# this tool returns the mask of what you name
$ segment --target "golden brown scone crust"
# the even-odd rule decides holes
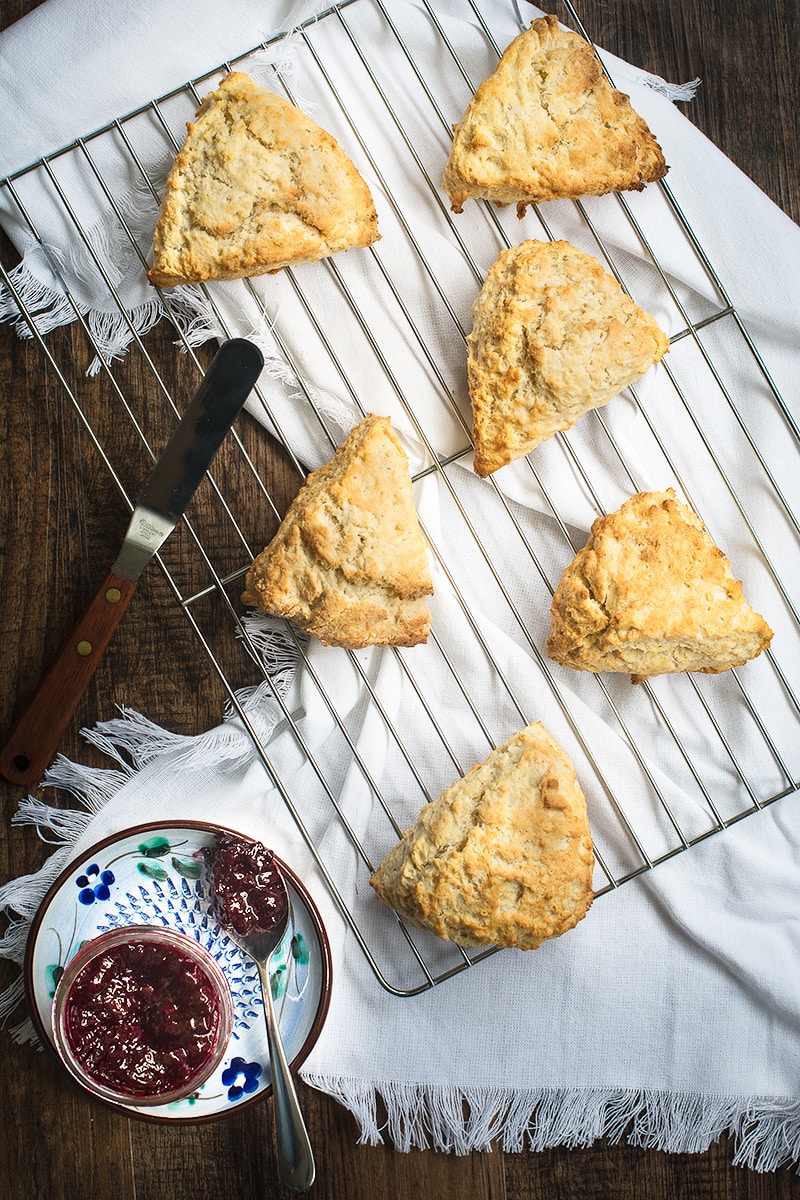
[[[594,521],[590,540],[565,571],[551,604],[551,632],[547,642],[548,655],[562,665],[594,672],[630,672],[634,683],[656,674],[693,671],[715,674],[747,662],[769,646],[773,633],[763,618],[744,601],[741,582],[734,579],[727,557],[713,542],[699,517],[669,491],[639,493],[624,503],[618,511]]]
[[[484,477],[525,454],[549,437],[572,426],[585,412],[603,405],[640,376],[668,350],[669,341],[654,319],[634,303],[596,259],[564,241],[546,242],[530,240],[499,253],[473,306],[473,328],[467,339],[469,388],[473,411],[474,466],[477,473]]]
[[[154,235],[154,264],[147,277],[161,287],[259,275],[299,263],[314,261],[349,248],[366,246],[378,239],[377,216],[369,188],[334,138],[288,101],[259,85],[243,72],[231,72],[203,102],[169,174]]]
[[[593,851],[585,799],[567,756],[538,721],[513,737],[421,811],[416,823],[378,866],[370,881],[380,898],[409,923],[463,946],[491,945],[531,949],[573,927],[584,917],[592,901]]]
[[[289,508],[273,540],[255,560],[247,575],[242,601],[291,620],[325,644],[353,648],[376,645],[413,646],[428,639],[431,615],[425,597],[433,592],[427,552],[415,508],[407,456],[388,418],[369,415],[353,430],[328,463],[311,473]]]
[[[529,203],[625,190],[641,190],[646,183],[660,179],[668,171],[661,149],[643,119],[634,111],[627,96],[610,86],[590,45],[578,34],[560,29],[555,15],[534,19],[529,29],[510,42],[493,74],[479,86],[461,121],[454,128],[454,138],[442,182],[456,213],[468,198],[485,198],[499,205],[515,203],[520,217]]]

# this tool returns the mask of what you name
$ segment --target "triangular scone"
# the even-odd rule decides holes
[[[670,491],[638,493],[616,511],[593,522],[591,538],[565,571],[551,604],[551,632],[546,643],[549,656],[564,666],[595,672],[630,673],[634,683],[657,674],[691,671],[717,673],[745,663],[769,646],[773,633],[762,617],[745,602],[741,583],[734,578],[727,557],[713,542],[699,517]]]
[[[596,259],[563,241],[546,242],[530,240],[499,253],[473,306],[473,328],[467,339],[469,392],[472,402],[476,473],[484,477],[528,452],[555,433],[570,427],[587,411],[602,406],[640,376],[668,350],[668,340],[653,318],[634,303]]]
[[[371,645],[412,646],[428,639],[431,615],[425,597],[433,592],[427,552],[414,503],[408,459],[388,418],[369,415],[353,430],[328,463],[310,474],[287,512],[273,540],[255,560],[247,575],[243,601],[289,619],[324,643],[353,649]]]
[[[584,917],[592,901],[593,852],[585,799],[567,756],[538,721],[514,736],[422,810],[415,824],[381,862],[370,881],[380,898],[409,923],[463,946],[491,945],[531,949],[573,927]]]
[[[154,265],[147,275],[152,283],[165,287],[215,280],[248,277],[276,271],[293,264],[315,261],[346,249],[367,246],[378,238],[377,217],[369,188],[336,140],[290,102],[257,84],[243,72],[231,72],[203,102],[169,174],[154,235]]]
[[[667,167],[661,150],[644,120],[634,111],[627,95],[614,89],[604,76],[591,46],[580,35],[561,29],[554,15],[538,18],[507,47],[493,75],[480,85],[457,126],[443,180],[453,211],[460,212],[467,198],[485,198],[499,205],[515,203],[520,217],[529,203],[635,189],[666,175]]]

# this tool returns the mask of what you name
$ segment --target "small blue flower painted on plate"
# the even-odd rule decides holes
[[[115,881],[115,874],[109,868],[101,871],[98,864],[92,863],[86,868],[84,873],[78,876],[75,881],[76,885],[79,889],[78,898],[79,902],[84,905],[89,905],[98,900],[107,901],[110,896],[110,887]]]
[[[236,1057],[231,1060],[231,1065],[222,1072],[221,1082],[228,1090],[228,1100],[233,1101],[239,1100],[243,1095],[248,1095],[257,1091],[263,1068],[259,1062],[248,1062],[240,1057]]]

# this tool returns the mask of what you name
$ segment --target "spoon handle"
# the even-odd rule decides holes
[[[270,975],[266,964],[259,961],[258,966],[263,996],[270,1059],[277,1141],[279,1176],[283,1185],[289,1190],[300,1192],[308,1190],[315,1180],[315,1165],[312,1149],[283,1047],[273,1001]]]

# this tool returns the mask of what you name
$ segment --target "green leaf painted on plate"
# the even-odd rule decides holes
[[[285,965],[281,964],[271,973],[270,982],[273,998],[275,1000],[279,999],[282,993],[286,990],[287,982]]]
[[[142,857],[151,858],[156,858],[161,857],[169,853],[171,846],[170,842],[166,839],[162,837],[155,837],[139,844],[138,848],[138,852]]]
[[[172,865],[176,872],[182,876],[189,879],[199,879],[204,873],[204,868],[201,862],[192,858],[180,858],[174,855],[171,860]]]
[[[46,967],[45,973],[48,980],[48,994],[50,998],[54,997],[56,987],[60,979],[64,972],[64,967],[60,964],[51,964]]]
[[[309,960],[309,951],[305,940],[300,933],[295,933],[291,940],[291,952],[292,956],[298,964],[303,965],[307,964]]]
[[[162,866],[156,863],[140,862],[136,864],[137,870],[148,877],[162,882],[168,878],[168,871]]]
[[[166,1107],[170,1110],[180,1109],[182,1107],[195,1105],[199,1099],[201,1099],[200,1091],[198,1090],[185,1097],[175,1101],[170,1102]]]

